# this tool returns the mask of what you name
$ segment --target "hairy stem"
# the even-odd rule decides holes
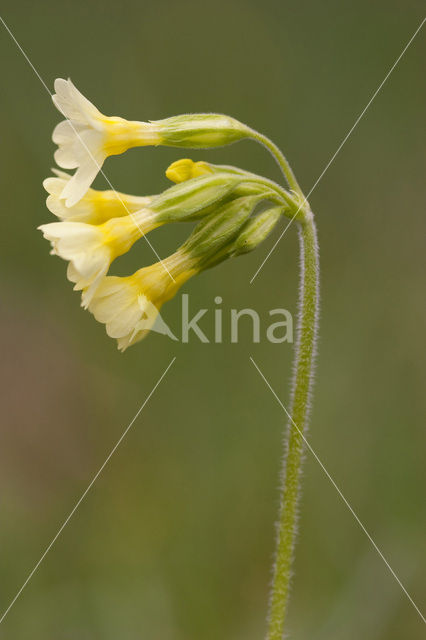
[[[298,326],[291,400],[289,412],[291,417],[287,430],[285,445],[285,457],[282,475],[282,485],[274,570],[269,608],[267,640],[282,640],[286,627],[286,611],[289,594],[298,515],[298,503],[300,492],[300,479],[304,448],[304,442],[301,434],[306,432],[309,415],[310,398],[312,389],[314,361],[316,349],[318,321],[319,293],[319,269],[317,235],[312,213],[299,225],[299,234],[301,257],[301,273]]]
[[[280,168],[290,188],[303,198],[303,193],[291,168],[286,158],[277,145],[266,136],[250,128],[251,137],[265,147],[269,151],[276,161]]]

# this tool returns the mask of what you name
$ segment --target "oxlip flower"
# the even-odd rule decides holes
[[[58,165],[65,169],[78,169],[71,179],[65,186],[60,196],[69,208],[80,200],[90,186],[108,156],[122,153],[133,146],[160,144],[160,139],[157,128],[151,123],[128,121],[119,117],[106,117],[86,98],[77,89],[71,81],[59,78],[55,82],[54,104],[66,119],[58,124],[53,131],[52,140],[59,146],[54,156]]]
[[[140,269],[131,276],[123,277],[108,276],[102,281],[89,305],[89,310],[98,321],[105,324],[108,336],[116,339],[119,350],[123,351],[128,347],[144,338],[157,320],[161,308],[164,303],[172,298],[183,284],[200,270],[197,260],[180,249],[163,261]],[[164,323],[163,333],[167,333],[172,339],[176,339]]]
[[[68,280],[75,283],[74,290],[84,290],[82,301],[84,308],[88,305],[98,285],[107,272],[112,261],[117,257],[127,252],[136,240],[161,224],[156,214],[149,209],[144,209],[134,214],[119,218],[113,218],[100,225],[95,225],[79,222],[55,222],[39,226],[45,238],[51,242],[52,252],[69,262],[67,273]]]
[[[96,225],[101,224],[112,218],[120,217],[135,213],[144,207],[148,207],[153,200],[153,196],[135,196],[111,190],[102,191],[89,188],[83,197],[73,206],[67,207],[61,195],[72,177],[68,173],[55,169],[51,169],[55,175],[45,179],[43,185],[48,194],[46,201],[47,208],[61,220],[83,222]]]

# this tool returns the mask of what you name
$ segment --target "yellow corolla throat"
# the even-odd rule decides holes
[[[138,287],[139,293],[145,295],[158,309],[167,301],[174,297],[181,286],[200,270],[198,266],[199,260],[193,258],[182,251],[178,251],[162,261],[141,269],[131,276]]]
[[[145,337],[156,321],[162,305],[173,297],[181,286],[193,275],[199,271],[195,260],[187,255],[180,250],[163,261],[141,269],[132,275],[125,277],[108,276],[103,279],[89,303],[89,309],[98,321],[106,325],[106,331],[109,336],[116,339],[120,350],[124,350],[129,346]],[[172,339],[176,339],[167,327],[163,322],[163,333],[168,333]]]
[[[100,191],[90,189],[86,196],[90,199],[93,209],[93,219],[92,224],[99,224],[107,221],[113,218],[117,218],[126,216],[133,214],[148,206],[152,201],[152,197],[139,197],[113,191],[114,190]]]
[[[81,222],[94,225],[99,225],[113,218],[123,217],[150,206],[153,196],[135,196],[111,190],[101,191],[89,188],[82,198],[77,203],[70,207],[66,206],[62,196],[63,191],[73,176],[53,168],[54,175],[44,180],[43,185],[48,193],[46,204],[49,210],[61,220]]]
[[[154,123],[148,123],[136,121],[131,121],[118,117],[104,117],[100,120],[104,133],[103,150],[107,156],[121,154],[133,147],[140,146],[152,146],[159,145],[162,140],[159,131],[159,127]]]
[[[199,273],[199,269],[195,267],[185,269],[179,273],[175,273],[173,282],[170,276],[165,270],[165,265],[161,265],[163,272],[163,280],[166,279],[167,283],[162,293],[152,300],[153,304],[160,310],[161,306],[166,302],[173,298],[181,287],[193,276]]]
[[[119,218],[114,218],[109,220],[98,227],[102,234],[103,239],[103,243],[109,247],[111,254],[111,261],[117,257],[127,252],[137,240],[151,231],[165,223],[158,220],[158,214],[146,208],[135,213]]]

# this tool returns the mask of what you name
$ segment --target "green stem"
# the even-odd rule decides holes
[[[308,203],[302,193],[298,194],[300,198],[296,198],[294,193],[290,193],[279,184],[272,180],[245,170],[241,170],[233,166],[227,165],[216,165],[216,168],[222,171],[233,174],[237,174],[245,177],[248,183],[252,182],[256,184],[261,184],[268,187],[279,195],[289,207],[291,212],[289,217],[293,218],[295,212],[297,212],[298,219],[302,219],[304,217]],[[278,161],[276,157],[273,158]],[[281,156],[283,157],[280,151]]]
[[[303,198],[303,193],[291,168],[287,160],[282,152],[276,144],[271,141],[268,137],[250,128],[250,133],[252,138],[267,148],[274,158],[279,166],[290,188]]]
[[[303,222],[299,224],[299,233],[301,257],[301,274],[298,325],[291,399],[289,412],[291,417],[285,442],[286,452],[282,477],[282,485],[274,570],[269,608],[267,640],[282,640],[286,622],[286,609],[289,595],[292,565],[297,527],[301,468],[303,463],[304,443],[302,436],[306,431],[309,415],[309,409],[313,378],[313,372],[317,338],[319,295],[319,267],[316,228],[311,212]]]

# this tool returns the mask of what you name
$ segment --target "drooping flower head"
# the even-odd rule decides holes
[[[107,156],[122,153],[134,146],[164,145],[177,147],[200,148],[223,146],[250,137],[268,146],[266,139],[235,119],[219,114],[187,114],[149,122],[126,120],[120,117],[105,116],[77,90],[70,80],[57,79],[55,83],[54,103],[66,119],[57,125],[53,133],[53,140],[59,146],[54,156],[58,165],[65,169],[76,169],[74,176],[54,169],[55,176],[44,180],[48,209],[60,220],[39,227],[51,244],[53,253],[68,261],[67,277],[81,293],[82,305],[90,310],[97,320],[105,324],[108,335],[117,339],[121,351],[143,338],[155,322],[162,323],[159,310],[190,277],[227,259],[251,251],[272,231],[283,213],[289,216],[298,215],[298,201],[294,193],[287,191],[272,181],[235,167],[193,161],[185,157],[169,165],[165,176],[175,184],[159,194],[141,197],[124,194],[113,190],[99,191],[90,187]],[[155,252],[147,236],[150,231],[166,223],[197,221],[197,226],[179,249],[166,258],[144,267],[127,277],[108,275],[114,259],[125,253],[141,238],[145,238]],[[174,338],[165,323],[159,329]]]

